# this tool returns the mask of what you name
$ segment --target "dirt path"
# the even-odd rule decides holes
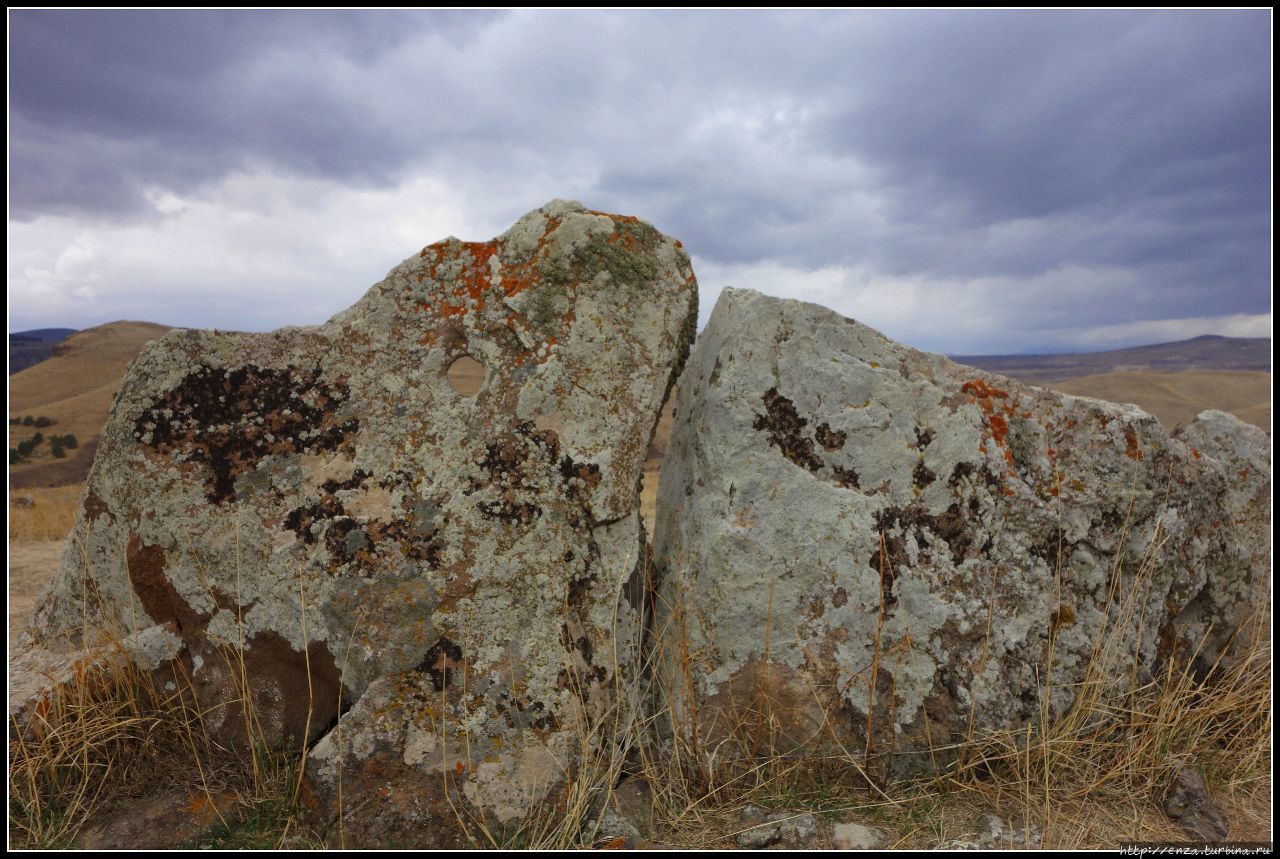
[[[17,635],[25,626],[41,589],[56,573],[64,541],[9,543],[8,594],[9,598],[8,617],[8,640],[11,650],[14,645]]]

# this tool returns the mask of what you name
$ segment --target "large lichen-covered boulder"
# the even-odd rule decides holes
[[[663,580],[660,618],[678,726],[712,750],[733,734],[768,728],[775,749],[820,745],[866,759],[886,775],[946,764],[957,745],[990,730],[1017,728],[1070,709],[1081,688],[1116,690],[1148,680],[1170,659],[1213,661],[1246,611],[1265,597],[1270,538],[1254,525],[1268,519],[1266,447],[1244,425],[1221,418],[1186,433],[1205,440],[1194,450],[1135,407],[1073,397],[1025,385],[902,346],[859,323],[814,305],[725,289],[677,387],[671,441],[660,479],[654,561]],[[1241,494],[1234,456],[1247,456],[1254,482]]]
[[[307,796],[321,818],[338,822],[345,844],[440,846],[467,842],[466,824],[496,826],[516,819],[563,784],[592,720],[609,709],[641,642],[643,534],[637,507],[643,461],[663,401],[687,352],[696,318],[696,282],[682,246],[642,221],[556,201],[521,218],[507,233],[489,242],[441,241],[399,265],[352,307],[321,326],[254,334],[189,331],[172,333],[145,349],[129,372],[111,412],[58,578],[38,609],[31,635],[38,647],[68,651],[156,626],[171,643],[214,729],[233,741],[322,740],[310,754]],[[252,714],[234,705],[247,681]]]
[[[1208,582],[1179,616],[1176,633],[1184,646],[1193,647],[1202,640],[1206,641],[1197,663],[1203,672],[1212,668],[1217,660],[1227,667],[1250,655],[1269,658],[1270,615],[1271,529],[1271,443],[1265,431],[1222,411],[1209,410],[1200,413],[1195,421],[1177,431],[1176,437],[1188,446],[1193,458],[1222,476],[1229,489],[1218,500],[1217,512],[1228,527],[1217,528],[1207,537],[1218,544],[1207,573]]]

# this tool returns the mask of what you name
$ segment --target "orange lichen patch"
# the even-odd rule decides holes
[[[1055,448],[1051,447],[1047,449],[1047,454],[1049,458],[1056,458],[1057,452]]]
[[[462,761],[458,761],[455,766],[455,772],[459,775],[463,775],[466,770],[466,765]]]
[[[1009,497],[1013,497],[1016,494],[1013,488],[1007,486],[1004,490],[1004,494]]]
[[[1048,489],[1048,494],[1054,497],[1058,497],[1060,492],[1059,487],[1055,486]]]
[[[983,379],[975,379],[963,384],[961,388],[962,392],[973,396],[980,399],[1000,398],[1004,399],[1008,398],[1008,393],[1001,389],[990,386]]]
[[[1124,433],[1126,442],[1126,450],[1125,455],[1131,458],[1139,461],[1143,459],[1143,454],[1138,444],[1138,440],[1136,432],[1130,428],[1127,428]]]
[[[1197,460],[1201,458],[1201,453],[1195,447],[1190,448],[1193,458],[1197,459]]]
[[[1008,432],[1008,424],[1007,420],[1003,415],[997,414],[991,414],[988,418],[988,424],[991,431],[993,440],[1000,446],[1004,447]]]
[[[1242,480],[1246,480],[1249,478],[1250,472],[1248,468],[1241,468],[1238,473]]]

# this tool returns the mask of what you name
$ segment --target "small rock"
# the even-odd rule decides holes
[[[984,848],[990,849],[1001,846],[1006,828],[1006,823],[998,816],[994,814],[987,814],[982,818],[980,831],[978,837],[978,843]]]
[[[817,830],[817,823],[815,817],[811,814],[806,813],[790,816],[781,822],[783,833],[783,843],[790,845],[798,845],[806,841],[814,835]]]
[[[594,843],[624,841],[629,844],[634,844],[640,840],[641,834],[633,823],[623,815],[617,813],[611,809],[605,809],[599,816],[595,823]]]
[[[108,819],[84,831],[81,836],[81,845],[88,850],[143,850],[171,848],[206,834],[216,826],[236,804],[237,798],[233,792],[208,793],[201,791],[174,790],[167,793],[137,801],[112,814]]]
[[[1196,840],[1204,842],[1217,842],[1225,840],[1228,835],[1228,827],[1223,813],[1211,797],[1201,774],[1193,767],[1188,765],[1180,768],[1165,790],[1163,796],[1163,809],[1167,816],[1179,823],[1185,832]]]
[[[610,804],[611,809],[641,833],[649,833],[653,828],[653,791],[648,782],[640,776],[629,776],[614,788]]]
[[[756,849],[773,846],[793,847],[801,844],[813,836],[817,830],[816,820],[812,814],[783,811],[766,815],[762,810],[754,806],[747,806],[739,813],[740,822],[747,827],[735,835],[735,842],[743,847]]]
[[[869,850],[881,848],[885,842],[883,834],[875,829],[851,822],[837,824],[833,827],[832,836],[832,845],[835,850]]]

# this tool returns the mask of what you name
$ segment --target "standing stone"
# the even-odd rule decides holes
[[[1233,623],[1264,596],[1270,537],[1253,526],[1268,521],[1269,502],[1253,483],[1238,500],[1220,450],[1257,450],[1250,432],[1220,419],[1195,451],[1138,408],[1069,396],[1022,384],[896,344],[869,328],[818,306],[725,289],[679,383],[672,436],[660,483],[654,559],[664,583],[658,627],[664,632],[678,725],[709,750],[730,734],[768,726],[777,748],[832,747],[889,774],[945,765],[958,745],[990,729],[1016,728],[1069,709],[1081,688],[1111,693],[1150,679],[1167,659],[1189,659],[1210,621]],[[1199,657],[1210,665],[1232,630],[1216,626]],[[1257,480],[1270,480],[1264,456],[1248,465]]]
[[[63,652],[90,646],[93,638],[158,627],[169,638],[213,729],[230,741],[321,740],[308,757],[307,800],[345,846],[450,846],[517,820],[539,802],[554,800],[581,751],[581,734],[613,706],[642,640],[642,536],[637,497],[646,449],[667,392],[687,352],[696,318],[696,282],[682,246],[642,221],[556,201],[527,215],[492,242],[443,240],[403,262],[353,306],[321,326],[252,334],[194,331],[173,332],[144,350],[128,374],[111,412],[59,575],[37,610],[32,636],[38,645]],[[236,705],[246,677],[254,720]]]
[[[1271,612],[1269,599],[1259,598],[1268,594],[1271,565],[1271,471],[1270,440],[1263,430],[1222,411],[1206,410],[1175,435],[1204,467],[1221,475],[1229,488],[1220,500],[1219,512],[1229,525],[1204,536],[1217,543],[1214,563],[1207,567],[1208,582],[1178,617],[1175,632],[1183,648],[1195,648],[1203,638],[1206,643],[1197,664],[1202,671],[1209,670],[1220,657],[1223,668],[1235,665],[1239,658],[1253,656],[1256,668],[1270,672],[1270,645]]]

